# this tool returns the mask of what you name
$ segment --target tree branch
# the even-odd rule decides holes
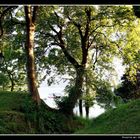
[[[77,23],[74,21],[68,16],[68,18],[75,26],[75,28],[76,26],[79,32],[79,34],[81,38],[81,40],[83,40],[83,36],[84,37],[82,32],[80,23]]]
[[[80,67],[79,66],[79,64],[74,57],[71,56],[69,52],[68,52],[66,48],[65,43],[62,37],[63,36],[62,31],[62,26],[58,25],[60,29],[60,30],[58,33],[56,30],[50,23],[48,23],[50,27],[52,30],[53,31],[55,32],[58,38],[59,42],[58,44],[58,41],[57,41],[53,43],[51,43],[51,45],[55,45],[59,46],[62,50],[62,52],[63,52],[65,56],[72,65],[76,68]],[[51,35],[53,34],[47,33],[47,35],[50,35],[54,40],[55,36]],[[59,15],[58,17],[57,13],[55,13],[58,19],[59,21]]]
[[[91,36],[98,28],[103,27],[113,27],[118,24],[114,24],[112,25],[103,25],[95,26],[97,27],[93,30],[92,31],[89,36]]]
[[[89,28],[91,20],[91,9],[85,9],[86,15],[87,17],[86,18],[87,22],[86,20],[86,26],[85,30],[84,41],[83,39],[84,42],[88,40],[89,34]]]
[[[53,30],[51,31],[53,31],[57,34],[59,33],[55,30],[57,29],[53,29],[55,28],[48,22],[49,27]]]
[[[57,35],[54,35],[50,33],[46,33],[42,31],[41,31],[38,33],[45,35],[42,37],[46,37],[49,38],[49,37],[53,39],[55,43],[56,41],[58,44],[58,40]]]
[[[56,45],[60,47],[61,47],[62,50],[65,56],[72,65],[76,68],[80,67],[79,66],[79,63],[71,56],[64,45],[65,44],[55,43],[51,43],[51,45]]]
[[[57,18],[58,27],[61,28],[63,27],[61,26],[60,23],[59,17],[60,18],[56,12],[54,10],[54,13]]]

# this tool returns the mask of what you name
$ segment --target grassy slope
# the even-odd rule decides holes
[[[26,95],[25,93],[23,94],[15,92],[0,92],[0,134],[13,134],[17,133],[24,134],[28,132],[28,126],[26,122],[24,113],[23,113],[20,111],[21,105]]]
[[[33,103],[27,93],[14,92],[0,91],[0,134],[38,134],[42,133],[47,134],[66,134],[72,133],[77,130],[83,128],[84,126],[89,124],[89,121],[78,117],[74,117],[72,118],[60,113],[57,111],[51,110],[45,106],[44,105],[40,108],[39,117],[39,124],[36,124],[36,112],[34,112],[34,107],[36,108],[33,104]]]
[[[115,109],[110,110],[96,118],[91,121],[92,120],[87,120],[75,117],[73,118],[68,118],[58,112],[56,113],[49,111],[46,112],[42,111],[42,115],[44,115],[44,117],[42,123],[44,128],[43,133],[55,134],[62,133],[64,134],[69,133],[74,133],[75,130],[77,132],[75,133],[86,134],[140,134],[140,100],[136,100],[124,105],[122,105]],[[28,104],[28,100],[25,102],[27,95],[28,94],[17,92],[0,92],[0,134],[25,134],[38,133],[36,129],[30,125],[32,124],[27,120],[27,119],[24,112],[23,111],[21,106],[23,106],[23,102],[26,103],[26,107],[32,109],[32,108],[31,104]],[[82,129],[85,124],[86,128]]]
[[[94,119],[93,120],[91,124],[86,128],[76,132],[76,133],[85,134],[140,134],[140,100],[136,100],[134,101],[127,103],[129,104],[121,105],[117,108],[110,110],[105,113]]]

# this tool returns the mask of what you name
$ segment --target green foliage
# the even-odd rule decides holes
[[[9,83],[9,88],[12,88],[12,86],[16,87],[16,91],[17,90],[20,88],[25,86],[26,82],[26,77],[25,66],[26,58],[25,53],[22,48],[24,39],[24,34],[21,33],[19,36],[18,32],[15,36],[15,34],[11,34],[11,38],[9,41],[9,38],[4,36],[0,42],[1,46],[1,49],[4,55],[4,61],[2,65],[1,66],[0,71],[8,77]],[[23,90],[26,88],[22,89]],[[22,32],[21,30],[20,32]]]
[[[122,49],[122,53],[124,61],[124,65],[125,64],[132,67],[133,66],[134,68],[137,63],[138,65],[139,58],[138,56],[140,47],[139,43],[140,39],[139,37],[140,31],[140,25],[139,20],[136,20],[135,25],[129,29],[128,30],[126,35],[126,39],[123,44]]]
[[[98,83],[102,84],[101,80],[111,80],[108,78],[106,78],[106,73],[113,73],[114,69],[113,68],[112,63],[114,56],[121,57],[125,56],[123,60],[128,60],[127,62],[131,61],[135,56],[135,52],[138,51],[137,47],[133,50],[132,45],[136,44],[134,40],[130,45],[129,43],[131,39],[138,41],[138,36],[136,40],[136,34],[133,29],[137,27],[137,20],[133,12],[132,6],[99,6],[97,9],[93,6],[57,6],[50,6],[48,7],[40,7],[40,17],[37,22],[39,26],[37,27],[38,37],[39,39],[37,40],[38,44],[41,48],[41,52],[48,50],[45,56],[46,57],[45,61],[42,59],[40,66],[43,64],[43,69],[49,67],[49,74],[50,76],[52,72],[56,73],[48,79],[48,86],[56,82],[56,75],[62,77],[66,74],[73,77],[69,79],[69,85],[65,88],[74,86],[76,72],[72,64],[68,62],[68,61],[60,48],[59,42],[59,38],[56,32],[59,32],[60,29],[62,29],[62,38],[64,42],[67,52],[81,65],[83,55],[82,48],[85,47],[85,49],[88,41],[90,45],[89,45],[87,65],[90,67],[88,72],[88,78],[90,82],[87,84],[91,94],[97,93],[98,99],[101,98],[103,99],[97,101],[107,103],[107,106],[111,106],[112,102],[115,102],[115,100],[119,100],[110,90],[103,86],[101,91],[97,90],[98,85],[100,89],[100,85],[95,83],[97,82],[96,78],[98,79]],[[84,36],[86,33],[86,29],[88,23],[89,25],[88,36],[87,42],[83,45],[84,40]],[[87,97],[83,97],[92,105],[92,101],[94,98],[89,98],[90,93]],[[91,13],[89,20],[91,20],[87,23],[88,16],[87,11],[88,9]],[[67,101],[65,96],[64,100],[64,106]],[[122,52],[125,55],[120,56]],[[55,32],[52,27],[57,30]],[[62,106],[60,102],[58,106]],[[53,67],[52,70],[50,67]],[[131,28],[133,31],[132,33]]]
[[[95,95],[93,94],[87,94],[83,96],[82,99],[83,101],[84,99],[84,106],[87,105],[85,106],[92,107],[94,105],[95,97]]]
[[[73,86],[68,86],[65,91],[66,91],[66,93],[67,95],[59,97],[58,99],[56,95],[56,98],[54,95],[54,100],[59,110],[63,112],[62,113],[68,114],[66,113],[68,113],[70,108],[72,108],[71,105],[72,107],[72,103],[74,99],[70,101],[69,103],[69,99],[70,100],[68,95],[75,93],[75,87]],[[72,112],[71,111],[72,114],[71,115],[74,113]],[[74,96],[72,97],[74,98]]]
[[[43,6],[45,7],[40,7],[40,18],[38,18],[38,24],[41,26],[37,26],[38,37],[41,39],[36,41],[41,48],[42,46],[42,53],[44,48],[44,50],[48,50],[48,58],[44,63],[42,60],[42,63],[55,66],[55,73],[62,76],[66,73],[73,76],[72,72],[73,67],[65,58],[60,49],[58,45],[51,45],[54,43],[59,43],[55,32],[49,26],[49,24],[54,27],[58,28],[62,27],[63,37],[68,51],[70,55],[74,57],[77,61],[77,62],[81,63],[82,57],[82,50],[81,48],[82,44],[82,40],[79,34],[78,28],[72,22],[79,24],[81,26],[81,30],[83,35],[85,34],[87,16],[85,10],[90,8],[91,12],[91,16],[92,20],[91,19],[89,32],[90,36],[88,41],[90,42],[92,47],[89,51],[93,51],[93,49],[95,54],[97,48],[99,53],[97,65],[102,66],[97,69],[109,68],[109,63],[111,62],[114,55],[118,55],[117,47],[115,43],[121,44],[121,37],[117,38],[119,39],[113,42],[111,38],[113,34],[117,34],[119,32],[123,32],[121,33],[128,31],[126,29],[130,22],[133,22],[134,19],[133,14],[131,7],[123,6],[102,6],[97,9],[93,6],[65,6],[66,7],[60,6],[53,6],[47,7]],[[58,15],[56,17],[55,11]],[[71,22],[69,18],[73,19]],[[49,12],[44,12],[47,10]],[[55,54],[57,50],[57,55]],[[55,76],[52,77],[55,78]],[[45,23],[44,21],[45,18]],[[59,49],[59,54],[58,52]]]
[[[134,74],[130,75],[129,71],[125,71],[127,72],[122,76],[122,79],[121,77],[122,83],[118,86],[120,87],[116,88],[115,92],[117,96],[120,96],[124,101],[133,100],[131,99],[136,99],[140,98],[139,89],[139,82],[140,84],[139,77],[139,71],[138,69],[136,70],[135,68],[136,74]],[[130,71],[131,73],[131,70]]]
[[[30,129],[27,123],[26,124],[25,116],[23,112],[21,112],[21,107],[24,99],[27,95],[26,93],[16,92],[0,91],[0,134],[24,134],[29,133]]]
[[[9,84],[9,80],[7,76],[2,73],[0,73],[0,87],[1,85],[3,89]]]
[[[73,117],[68,117],[63,114],[64,113],[57,111],[59,110],[54,110],[49,108],[42,102],[41,106],[38,108],[34,102],[33,102],[29,96],[27,96],[22,104],[21,109],[22,112],[24,112],[26,120],[31,128],[29,129],[33,131],[30,133],[48,134],[63,134],[72,133],[79,129],[84,127],[86,124],[86,122],[83,122],[82,119],[77,118]]]
[[[33,101],[32,101],[30,96],[26,93],[16,92],[10,92],[2,91],[4,92],[0,92],[0,134],[68,134],[73,133],[78,130],[86,126],[89,122],[84,119],[78,117],[72,116],[74,117],[68,117],[56,110],[51,109],[45,105],[43,101],[41,105],[38,109],[36,105]]]
[[[55,101],[59,109],[63,109],[64,108],[69,110],[69,107],[67,106],[71,106],[67,104],[68,102],[68,97],[66,96],[64,96],[60,98],[55,98]]]
[[[140,109],[139,111],[140,105],[140,100],[130,101],[129,103],[118,106],[118,108],[112,109],[108,111],[107,111],[98,117],[94,119],[93,119],[92,123],[90,123],[88,127],[84,129],[82,129],[75,133],[82,134],[138,134],[140,129],[139,116],[140,118]]]
[[[101,83],[102,85],[98,87],[96,93],[97,91],[97,95],[96,97],[97,103],[101,106],[106,109],[109,109],[117,106],[122,103],[123,103],[122,99],[114,94],[114,93],[111,88],[110,83],[103,81],[101,81],[105,83]]]
[[[14,92],[4,91],[0,91],[0,111],[8,111],[12,110],[15,111],[20,111],[21,107],[21,104],[26,96],[27,96],[27,93],[25,92]]]

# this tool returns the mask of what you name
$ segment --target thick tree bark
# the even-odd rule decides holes
[[[35,23],[35,16],[37,16],[33,14],[35,14],[35,11],[32,12],[32,8],[31,6],[26,6],[24,7],[25,11],[26,25],[26,34],[27,32],[26,37],[27,37],[26,42],[25,48],[27,57],[27,61],[26,65],[27,71],[28,84],[28,88],[33,100],[39,105],[40,103],[40,98],[39,93],[37,87],[36,73],[35,69],[35,65],[34,48],[34,38],[35,26],[34,21]],[[35,9],[35,8],[33,9],[34,11]]]

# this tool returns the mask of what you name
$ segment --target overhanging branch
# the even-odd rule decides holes
[[[76,26],[79,32],[79,34],[81,38],[82,41],[84,37],[82,32],[80,23],[77,23],[74,21],[68,16],[68,18],[75,26],[75,28]]]
[[[72,65],[76,68],[80,67],[79,66],[79,63],[70,55],[66,48],[64,44],[56,43],[51,43],[51,45],[56,45],[60,47],[61,47],[62,50],[65,56]]]

